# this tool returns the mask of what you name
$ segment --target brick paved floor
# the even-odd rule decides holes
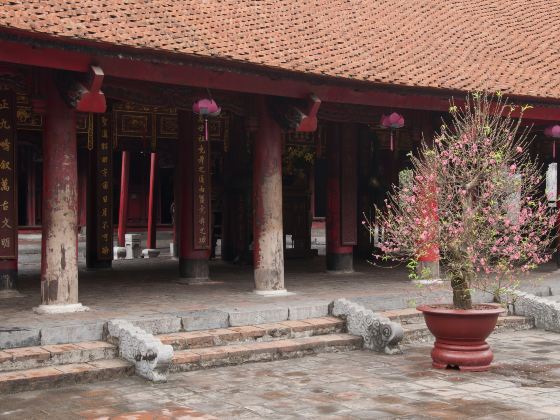
[[[462,373],[452,370],[436,370],[431,368],[429,357],[430,344],[420,344],[406,348],[403,355],[391,356],[363,351],[325,354],[301,359],[252,364],[170,375],[169,383],[152,384],[135,377],[115,381],[9,395],[0,397],[0,419],[61,419],[106,417],[152,419],[159,415],[168,415],[160,418],[260,418],[318,418],[322,419],[349,418],[463,419],[539,419],[560,418],[560,334],[531,330],[497,334],[490,339],[496,355],[494,368],[488,373]],[[118,417],[135,413],[137,417]]]
[[[40,271],[39,236],[31,235],[22,246],[26,249],[19,259],[20,281],[19,289],[25,296],[21,298],[0,299],[0,325],[4,327],[41,325],[58,321],[104,319],[177,312],[210,308],[237,308],[259,305],[281,305],[296,304],[313,300],[329,301],[341,297],[383,297],[378,300],[388,304],[373,308],[377,310],[402,308],[413,304],[436,290],[432,288],[418,288],[409,281],[407,271],[402,268],[392,269],[373,267],[364,260],[357,260],[355,264],[356,273],[337,275],[326,273],[324,256],[306,260],[286,260],[286,288],[295,295],[283,297],[266,298],[252,293],[254,286],[252,266],[236,265],[216,260],[211,261],[210,268],[211,282],[203,285],[190,285],[178,284],[178,261],[169,257],[168,250],[163,249],[162,258],[114,261],[112,270],[86,271],[82,257],[80,257],[79,298],[81,303],[91,308],[91,312],[47,316],[34,314],[31,309],[40,303]],[[560,276],[554,263],[541,267],[532,278],[543,278],[542,284],[560,285]],[[450,291],[444,287],[445,296],[450,297]],[[168,242],[160,241],[158,246],[163,247]]]

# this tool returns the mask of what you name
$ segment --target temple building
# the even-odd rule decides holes
[[[523,123],[531,126],[535,137],[530,152],[546,164],[558,161],[555,137],[545,135],[545,129],[560,121],[560,35],[548,25],[559,12],[556,3],[544,0],[530,2],[493,0],[482,2],[427,0],[341,1],[179,1],[14,0],[0,4],[0,288],[6,297],[18,287],[18,232],[42,232],[41,299],[36,310],[40,313],[80,311],[77,234],[84,231],[87,238],[86,260],[88,269],[110,268],[124,244],[126,231],[148,230],[145,257],[157,248],[156,231],[173,231],[178,275],[187,283],[204,282],[210,278],[209,262],[219,241],[223,261],[246,261],[253,264],[255,292],[264,295],[286,294],[284,279],[285,258],[313,258],[311,226],[326,223],[326,271],[352,272],[354,258],[366,258],[373,250],[371,234],[360,226],[364,215],[370,216],[374,205],[380,205],[423,138],[430,139],[448,112],[452,96],[459,105],[467,92],[476,90],[499,91],[519,105],[529,104]]]

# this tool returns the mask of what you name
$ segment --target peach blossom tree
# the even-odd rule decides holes
[[[383,234],[380,243],[382,255],[376,257],[408,263],[408,267],[415,267],[424,254],[439,249],[440,261],[451,284],[454,307],[458,309],[472,309],[472,290],[476,288],[493,294],[496,301],[507,291],[517,286],[521,274],[550,259],[553,231],[556,216],[549,211],[542,187],[543,180],[541,166],[531,159],[528,148],[530,141],[528,129],[521,127],[521,119],[510,116],[516,107],[508,103],[499,92],[495,96],[476,92],[468,95],[464,105],[458,107],[451,103],[449,124],[444,123],[430,144],[424,141],[417,155],[411,157],[412,167],[408,182],[394,187],[386,200],[384,209],[376,208],[376,224]],[[371,230],[375,227],[366,219],[365,226]],[[528,107],[520,107],[521,115]]]

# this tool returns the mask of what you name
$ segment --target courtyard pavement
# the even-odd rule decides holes
[[[560,418],[560,335],[536,330],[496,333],[490,341],[495,353],[495,362],[491,371],[484,373],[462,373],[455,370],[437,370],[431,368],[429,352],[432,345],[425,343],[405,347],[403,355],[385,355],[364,351],[323,354],[304,358],[253,364],[174,374],[163,384],[149,383],[137,377],[47,390],[0,396],[0,419],[66,419],[89,418],[135,419],[198,418],[247,419],[291,419],[302,418],[335,419],[550,419]]]

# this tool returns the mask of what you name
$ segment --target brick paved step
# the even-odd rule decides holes
[[[63,386],[79,383],[113,379],[134,374],[134,365],[128,362],[119,359],[96,360],[88,363],[72,363],[68,364],[7,372],[0,372],[0,395],[2,394]]]
[[[402,325],[404,332],[404,336],[402,342],[403,344],[407,344],[419,342],[424,342],[433,340],[433,337],[422,318],[421,322],[411,322],[407,323],[403,322]],[[508,331],[528,330],[534,328],[534,321],[531,317],[515,316],[507,316],[499,317],[493,334]]]
[[[14,348],[0,351],[0,372],[10,371],[60,365],[72,363],[85,363],[98,360],[107,359],[111,359],[117,356],[118,350],[114,345],[101,341],[88,341],[76,343]]]
[[[228,328],[199,331],[166,334],[158,336],[162,343],[172,345],[175,350],[192,349],[243,343],[268,342],[289,339],[323,335],[344,332],[344,321],[334,317],[322,317],[296,321],[296,320],[267,324],[260,324],[253,326],[232,327]]]
[[[183,350],[175,352],[170,370],[174,372],[181,371],[189,371],[219,366],[234,365],[251,362],[268,361],[292,358],[326,352],[355,350],[362,347],[362,338],[347,334],[334,334],[329,334],[272,341],[252,342]]]

